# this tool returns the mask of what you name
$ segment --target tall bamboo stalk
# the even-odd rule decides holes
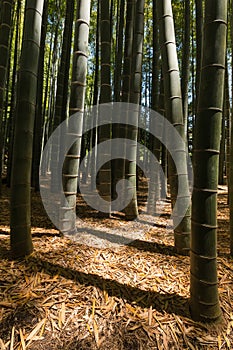
[[[90,11],[90,0],[81,0],[78,2],[75,26],[75,32],[72,76],[71,89],[70,106],[69,110],[70,116],[77,112],[79,113],[79,117],[72,129],[68,129],[67,137],[69,143],[69,137],[76,137],[76,140],[66,156],[63,168],[63,187],[66,198],[66,203],[64,203],[60,211],[60,227],[63,233],[75,231],[76,225],[75,218],[76,220],[76,201],[78,178],[78,172],[81,148],[83,117],[85,96],[86,76],[87,68],[88,46],[89,33]]]
[[[17,100],[16,109],[16,120],[13,153],[11,192],[11,201],[10,224],[11,230],[10,234],[12,251],[15,256],[24,256],[31,253],[33,249],[31,234],[31,170],[32,162],[33,132],[35,115],[37,88],[37,79],[40,44],[41,29],[43,5],[44,1],[31,0],[27,0],[25,10],[23,37],[19,75]]]
[[[168,119],[179,133],[185,144],[186,142],[184,127],[183,110],[178,62],[176,48],[173,17],[171,0],[157,1],[157,6],[159,18],[160,39],[162,48],[162,65],[164,81],[165,105],[166,115]],[[178,189],[178,176],[175,165],[170,156],[169,159],[169,172],[172,208],[177,203],[178,210],[174,215],[174,234],[175,246],[178,253],[185,255],[189,253],[191,228],[190,221],[190,207],[187,211],[185,215],[177,226],[176,223],[179,219],[179,213],[185,202],[188,208],[189,207],[190,199],[188,175],[187,162],[185,149],[177,150],[180,163],[183,169],[179,176],[182,176],[182,181],[179,181],[179,186],[183,186],[179,190],[181,195],[177,197]]]
[[[194,159],[193,163],[194,171],[194,180],[192,214],[191,263],[190,291],[191,297],[190,305],[192,317],[197,320],[202,321],[215,321],[219,319],[221,315],[218,293],[217,262],[217,200],[218,168],[223,103],[225,64],[226,42],[227,16],[227,0],[206,0],[205,5],[204,37],[202,59],[202,64],[198,110],[195,127],[194,154]]]
[[[2,172],[2,163],[3,141],[3,135],[2,124],[3,120],[4,100],[4,95],[6,83],[7,73],[7,69],[9,57],[9,48],[11,33],[11,22],[12,12],[14,1],[12,0],[6,0],[2,1],[1,8],[1,14],[0,37],[0,196],[1,194],[1,186],[2,180],[1,182]]]

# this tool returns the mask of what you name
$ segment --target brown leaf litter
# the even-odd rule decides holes
[[[177,255],[174,250],[172,233],[166,230],[167,221],[170,208],[169,203],[165,203],[164,214],[156,220],[144,213],[144,197],[145,193],[141,193],[140,209],[141,213],[139,221],[132,223],[126,222],[120,214],[107,218],[101,217],[87,208],[79,197],[79,215],[85,224],[81,227],[80,232],[84,230],[85,225],[99,236],[101,232],[105,231],[105,238],[123,230],[134,234],[135,230],[143,232],[143,237],[126,245],[113,244],[106,247],[93,247],[60,236],[44,213],[39,195],[33,192],[33,231],[34,253],[24,260],[12,260],[9,249],[9,192],[4,186],[4,194],[0,201],[1,208],[0,235],[0,350],[48,349],[52,350],[99,349],[107,350],[192,349],[233,349],[233,267],[232,260],[229,256],[229,218],[226,187],[222,185],[219,189],[219,198],[218,267],[220,300],[224,318],[219,325],[210,326],[192,321],[189,312],[189,258]]]

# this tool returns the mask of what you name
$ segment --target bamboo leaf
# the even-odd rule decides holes
[[[13,325],[12,330],[10,344],[10,350],[13,350],[14,346],[14,338],[15,328]]]
[[[22,350],[26,350],[26,346],[23,334],[22,330],[20,329],[19,331],[21,344],[22,348]]]
[[[34,339],[33,338],[37,335],[41,328],[45,323],[46,322],[46,318],[44,318],[44,319],[40,321],[28,336],[27,335],[26,341],[30,341]]]

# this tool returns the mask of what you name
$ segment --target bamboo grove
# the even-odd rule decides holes
[[[161,181],[156,174],[151,180],[148,195],[148,213],[156,216],[156,201],[170,195],[172,208],[176,201],[181,207],[185,201],[188,208],[183,218],[174,230],[174,243],[177,253],[190,256],[190,305],[192,318],[203,321],[217,321],[222,317],[218,296],[216,231],[217,233],[217,185],[227,183],[229,191],[231,252],[233,256],[233,161],[232,94],[233,0],[100,0],[0,0],[0,168],[2,181],[11,187],[11,249],[16,258],[31,254],[33,247],[31,232],[31,188],[39,192],[39,172],[51,171],[53,192],[57,190],[56,174],[53,170],[55,159],[48,160],[45,168],[40,168],[41,154],[52,132],[62,123],[78,112],[80,116],[79,121],[69,133],[75,136],[75,141],[66,155],[63,167],[63,190],[67,201],[57,210],[63,233],[75,230],[75,220],[67,220],[75,215],[78,184],[86,181],[90,173],[94,174],[97,161],[94,154],[83,172],[79,171],[79,162],[95,145],[113,138],[125,138],[139,142],[152,152],[168,177],[168,181]],[[86,109],[112,102],[123,102],[135,105],[135,119],[138,115],[137,107],[142,106],[153,109],[169,120],[187,146],[193,162],[194,180],[192,199],[189,189],[189,176],[185,152],[179,152],[179,162],[182,168],[182,198],[178,198],[178,182],[175,165],[163,144],[135,124],[131,126],[104,124],[82,135],[82,130],[86,117]],[[119,180],[126,179],[133,197],[123,211],[127,221],[138,218],[137,191],[140,171],[137,166],[138,148],[133,147],[129,149],[130,160],[116,159],[106,162],[95,175],[99,192],[106,203],[106,215],[111,215],[111,202],[117,197],[116,186]],[[150,167],[150,153],[145,152],[140,156],[146,168]],[[105,153],[112,153],[109,148]]]

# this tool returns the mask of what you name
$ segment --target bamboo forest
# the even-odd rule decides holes
[[[0,0],[0,299],[0,350],[92,350],[102,350],[233,349],[233,0]]]

